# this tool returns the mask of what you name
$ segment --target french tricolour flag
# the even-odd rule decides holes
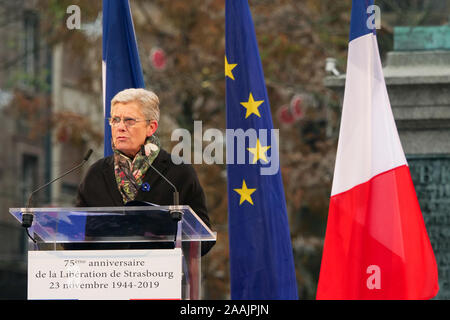
[[[430,299],[438,293],[438,278],[435,257],[428,237],[408,166],[395,124],[384,79],[375,33],[367,25],[368,17],[367,8],[374,2],[366,0],[353,0],[346,80],[340,131],[326,233],[317,293],[317,299]]]

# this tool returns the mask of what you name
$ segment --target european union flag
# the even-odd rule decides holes
[[[144,88],[144,83],[141,65],[139,57],[129,3],[128,0],[103,0],[103,66],[104,122],[104,156],[108,156],[112,154],[111,141],[111,131],[108,119],[110,115],[110,104],[113,97],[119,92],[128,88]]]
[[[273,129],[273,125],[267,92],[251,15],[247,0],[226,0],[226,48],[225,63],[227,126],[227,164],[228,186],[231,299],[298,299],[296,279],[283,185],[279,168],[277,140],[278,131]]]

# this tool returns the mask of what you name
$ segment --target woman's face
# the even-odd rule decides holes
[[[120,122],[111,126],[112,137],[115,148],[130,157],[134,157],[144,143],[147,137],[151,136],[156,131],[158,124],[156,120],[147,121],[139,106],[136,102],[130,102],[128,103],[117,103],[112,107],[111,114],[111,118],[121,118]],[[125,119],[134,119],[138,121],[133,125],[126,125],[124,122]]]

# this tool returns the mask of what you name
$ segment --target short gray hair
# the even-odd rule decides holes
[[[159,122],[160,115],[159,104],[159,99],[157,95],[153,92],[145,89],[140,88],[136,89],[131,87],[130,89],[126,89],[117,93],[111,101],[111,109],[117,103],[124,103],[137,102],[141,109],[146,119],[151,120],[155,120]]]

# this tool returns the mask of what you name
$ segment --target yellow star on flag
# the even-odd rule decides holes
[[[252,202],[251,194],[255,192],[257,190],[255,189],[251,189],[247,188],[246,184],[244,179],[243,178],[242,187],[241,189],[232,189],[240,195],[240,201],[239,205],[241,205],[244,201],[248,201],[249,203],[253,205],[253,200]]]
[[[248,118],[251,114],[255,114],[259,117],[261,117],[258,108],[264,101],[264,100],[255,101],[253,97],[252,93],[250,93],[248,102],[241,102],[240,104],[246,108],[246,114],[245,118]]]
[[[266,155],[267,150],[271,148],[271,146],[261,146],[260,140],[258,138],[257,141],[256,147],[252,148],[247,148],[248,151],[253,154],[253,164],[257,162],[260,158],[261,159],[266,162],[268,162]]]
[[[227,58],[225,55],[225,76],[227,76],[231,78],[233,80],[235,80],[234,76],[232,72],[232,70],[238,65],[236,64],[228,64]]]

